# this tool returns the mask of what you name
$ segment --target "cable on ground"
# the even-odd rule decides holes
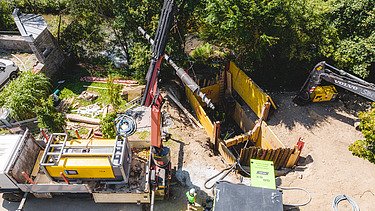
[[[311,202],[312,198],[311,193],[305,189],[304,188],[296,187],[278,187],[278,189],[283,190],[300,190],[306,193],[309,197],[309,198],[306,202],[298,204],[284,204],[285,206],[289,206],[298,207],[305,206]]]
[[[115,119],[116,129],[116,131],[117,135],[124,136],[130,136],[134,134],[137,128],[137,126],[134,118],[130,116],[124,114]]]
[[[352,207],[352,211],[360,211],[360,209],[356,202],[350,197],[346,195],[342,194],[343,195],[339,195],[335,197],[332,203],[332,207],[334,211],[338,211],[338,205],[341,201],[346,200],[350,203]]]

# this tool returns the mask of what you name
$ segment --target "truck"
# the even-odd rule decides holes
[[[146,141],[129,141],[126,137],[118,136],[114,139],[100,139],[96,138],[86,139],[69,139],[66,133],[55,133],[41,140],[34,139],[29,130],[25,130],[22,134],[0,135],[1,157],[0,163],[1,167],[0,176],[0,190],[3,194],[3,199],[14,202],[22,199],[25,193],[29,193],[38,198],[50,198],[55,195],[68,194],[91,194],[96,203],[150,203],[150,182],[149,178],[151,161],[150,156],[150,144]]]

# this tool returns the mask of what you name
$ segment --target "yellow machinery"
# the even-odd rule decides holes
[[[314,90],[310,95],[310,97],[312,100],[312,102],[317,102],[330,101],[335,99],[337,95],[337,93],[336,89],[334,85],[330,85],[326,86],[317,86]]]
[[[40,164],[45,174],[54,179],[60,179],[64,176],[69,179],[78,179],[82,180],[86,179],[117,180],[125,181],[127,180],[130,169],[131,156],[128,142],[120,138],[112,139],[77,139],[67,140],[66,134],[53,134],[49,140],[42,158]]]

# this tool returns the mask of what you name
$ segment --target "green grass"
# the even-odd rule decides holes
[[[57,88],[61,90],[59,98],[62,99],[74,98],[73,104],[78,103],[79,107],[85,106],[96,103],[102,107],[109,104],[110,101],[107,89],[99,89],[102,88],[108,88],[107,83],[90,82],[86,82],[80,81],[80,77],[89,75],[88,71],[81,67],[77,67],[77,69],[72,70],[70,74],[65,77],[65,82]],[[93,101],[89,101],[77,98],[83,91],[87,91],[93,93],[98,94],[98,98]],[[118,110],[121,112],[126,109],[126,101],[121,98],[121,103]],[[89,86],[91,87],[84,87]],[[101,88],[94,88],[99,87]]]

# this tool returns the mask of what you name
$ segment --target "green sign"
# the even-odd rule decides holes
[[[251,159],[250,162],[251,183],[251,186],[256,187],[272,189],[276,189],[275,175],[273,162],[271,161],[261,160]]]

